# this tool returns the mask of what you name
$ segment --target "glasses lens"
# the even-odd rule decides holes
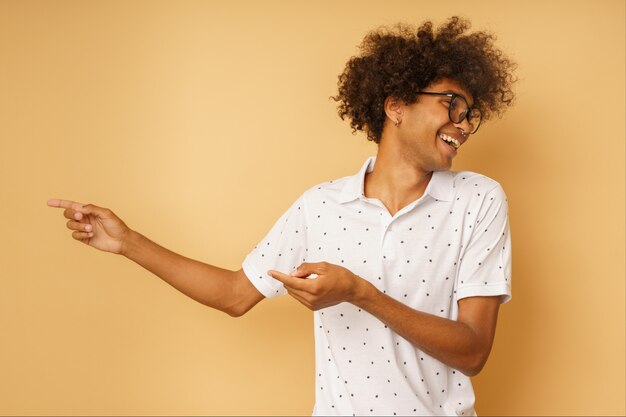
[[[475,133],[478,129],[480,125],[482,117],[480,110],[479,110],[475,108],[471,110],[471,112],[467,115],[468,119],[471,129],[471,133]]]
[[[468,106],[465,100],[461,96],[455,95],[454,96],[450,104],[450,118],[452,122],[456,123],[460,123],[464,119],[466,114],[468,111]]]
[[[464,98],[460,96],[455,95],[450,105],[449,115],[452,122],[457,123],[461,123],[466,117],[470,126],[470,133],[474,133],[478,128],[480,124],[481,120],[481,114],[479,110],[475,108],[470,110],[468,105]]]

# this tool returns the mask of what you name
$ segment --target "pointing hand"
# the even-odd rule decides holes
[[[64,217],[68,219],[67,226],[70,230],[73,230],[72,237],[77,240],[88,245],[103,251],[119,254],[123,252],[124,248],[124,240],[128,235],[130,230],[127,225],[110,210],[90,204],[85,205],[72,201],[56,199],[51,199],[46,203],[51,207],[64,208]]]

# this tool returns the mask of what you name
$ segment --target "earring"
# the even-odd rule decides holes
[[[400,122],[399,122],[397,118],[395,121],[395,126],[398,127]]]

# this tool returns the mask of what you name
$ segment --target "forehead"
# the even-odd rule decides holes
[[[472,96],[468,90],[459,83],[452,79],[446,78],[442,79],[432,83],[428,86],[428,90],[438,92],[455,93],[455,94],[463,96],[469,105],[472,106],[474,101]]]

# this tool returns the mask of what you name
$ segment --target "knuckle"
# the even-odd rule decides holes
[[[313,282],[313,284],[311,286],[310,293],[315,296],[319,295],[321,290],[319,283],[315,282]]]

